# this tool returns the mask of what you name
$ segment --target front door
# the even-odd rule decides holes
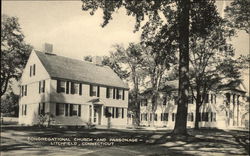
[[[96,124],[100,125],[101,123],[101,106],[95,105],[94,108],[93,121],[94,124]]]

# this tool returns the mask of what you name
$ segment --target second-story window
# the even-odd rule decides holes
[[[100,87],[95,85],[90,85],[90,96],[95,96],[99,97],[100,95]]]
[[[39,93],[44,93],[45,91],[45,80],[41,80],[43,81],[39,81]]]
[[[21,85],[21,96],[27,96],[27,85],[23,85],[22,87]]]
[[[106,98],[113,98],[114,96],[114,88],[107,87],[106,90]]]
[[[71,94],[78,94],[79,92],[79,84],[74,82],[71,82]]]
[[[57,93],[65,93],[65,90],[66,82],[61,80],[57,80]]]
[[[120,89],[117,89],[116,92],[116,99],[123,99],[124,101],[124,90]]]

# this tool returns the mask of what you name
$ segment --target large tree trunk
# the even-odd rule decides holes
[[[179,61],[179,93],[178,91],[179,96],[176,120],[174,129],[173,134],[187,134],[187,127],[186,129],[187,121],[187,117],[188,99],[189,79],[189,75],[188,77],[189,71],[189,18],[190,4],[190,0],[180,0],[178,5],[179,17],[179,28],[178,26],[179,32]]]
[[[200,113],[199,109],[200,111],[201,101],[201,97],[198,93],[197,96],[196,103],[195,118],[195,124],[194,129],[199,129],[199,124],[200,114],[198,113]]]

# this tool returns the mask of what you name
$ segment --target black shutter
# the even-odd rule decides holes
[[[27,85],[25,85],[25,96],[27,96]]]
[[[119,109],[117,107],[116,109],[116,118],[118,118],[118,113]]]
[[[44,116],[45,114],[45,103],[42,103],[42,112],[41,112]]]
[[[45,92],[45,80],[43,80],[43,92]]]
[[[123,88],[122,100],[126,99],[125,98],[125,90]]]
[[[79,95],[82,95],[82,83],[80,83],[79,86]]]
[[[114,118],[114,107],[112,107],[112,118]]]
[[[124,118],[124,108],[122,108],[122,118]]]
[[[71,83],[71,94],[75,94],[75,89],[74,84],[76,83],[72,82]]]
[[[66,94],[69,94],[69,81],[66,81]]]
[[[65,116],[68,116],[68,104],[65,104]]]
[[[113,98],[114,100],[116,96],[115,91],[117,89],[113,88]]]
[[[89,91],[89,95],[92,96],[93,96],[92,93],[93,87],[90,83],[89,87],[90,87]]]
[[[32,75],[32,66],[30,66],[30,78]]]
[[[81,114],[81,105],[79,105],[78,108],[78,115],[80,118]]]
[[[39,81],[39,93],[41,93],[41,81]]]
[[[34,76],[36,71],[35,70],[36,68],[34,67],[36,67],[34,63],[33,68],[33,74]]]
[[[60,80],[57,80],[57,93],[60,93]]]
[[[40,104],[39,102],[38,111],[38,115],[42,114],[40,112]]]
[[[100,95],[100,86],[97,86],[97,97],[101,96]]]
[[[60,115],[59,114],[59,104],[57,102],[56,107],[56,116]]]
[[[106,87],[106,98],[109,98],[109,93],[110,95],[109,91],[109,87]]]
[[[161,113],[161,121],[163,121],[163,113]]]
[[[116,99],[119,99],[119,89],[117,87],[116,92]]]
[[[71,103],[70,105],[70,116],[72,116],[73,109],[73,105]]]

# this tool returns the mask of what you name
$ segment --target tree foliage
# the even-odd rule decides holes
[[[18,114],[18,108],[19,108],[18,106],[19,96],[15,94],[12,91],[10,92],[4,96],[1,97],[1,113],[4,113],[9,114],[14,112],[14,116],[16,116],[17,118]]]
[[[230,6],[227,6],[225,10],[226,14],[226,17],[229,21],[229,25],[232,27],[242,30],[246,31],[249,35],[250,31],[250,1],[248,0],[233,0],[235,1],[231,2]]]
[[[17,80],[20,78],[23,69],[27,61],[29,55],[32,49],[31,45],[26,44],[24,40],[24,36],[22,33],[21,28],[16,17],[10,17],[4,14],[0,17],[2,17],[1,22],[1,85],[1,90],[0,94],[1,96],[5,93],[7,89],[11,79],[13,78]]]

